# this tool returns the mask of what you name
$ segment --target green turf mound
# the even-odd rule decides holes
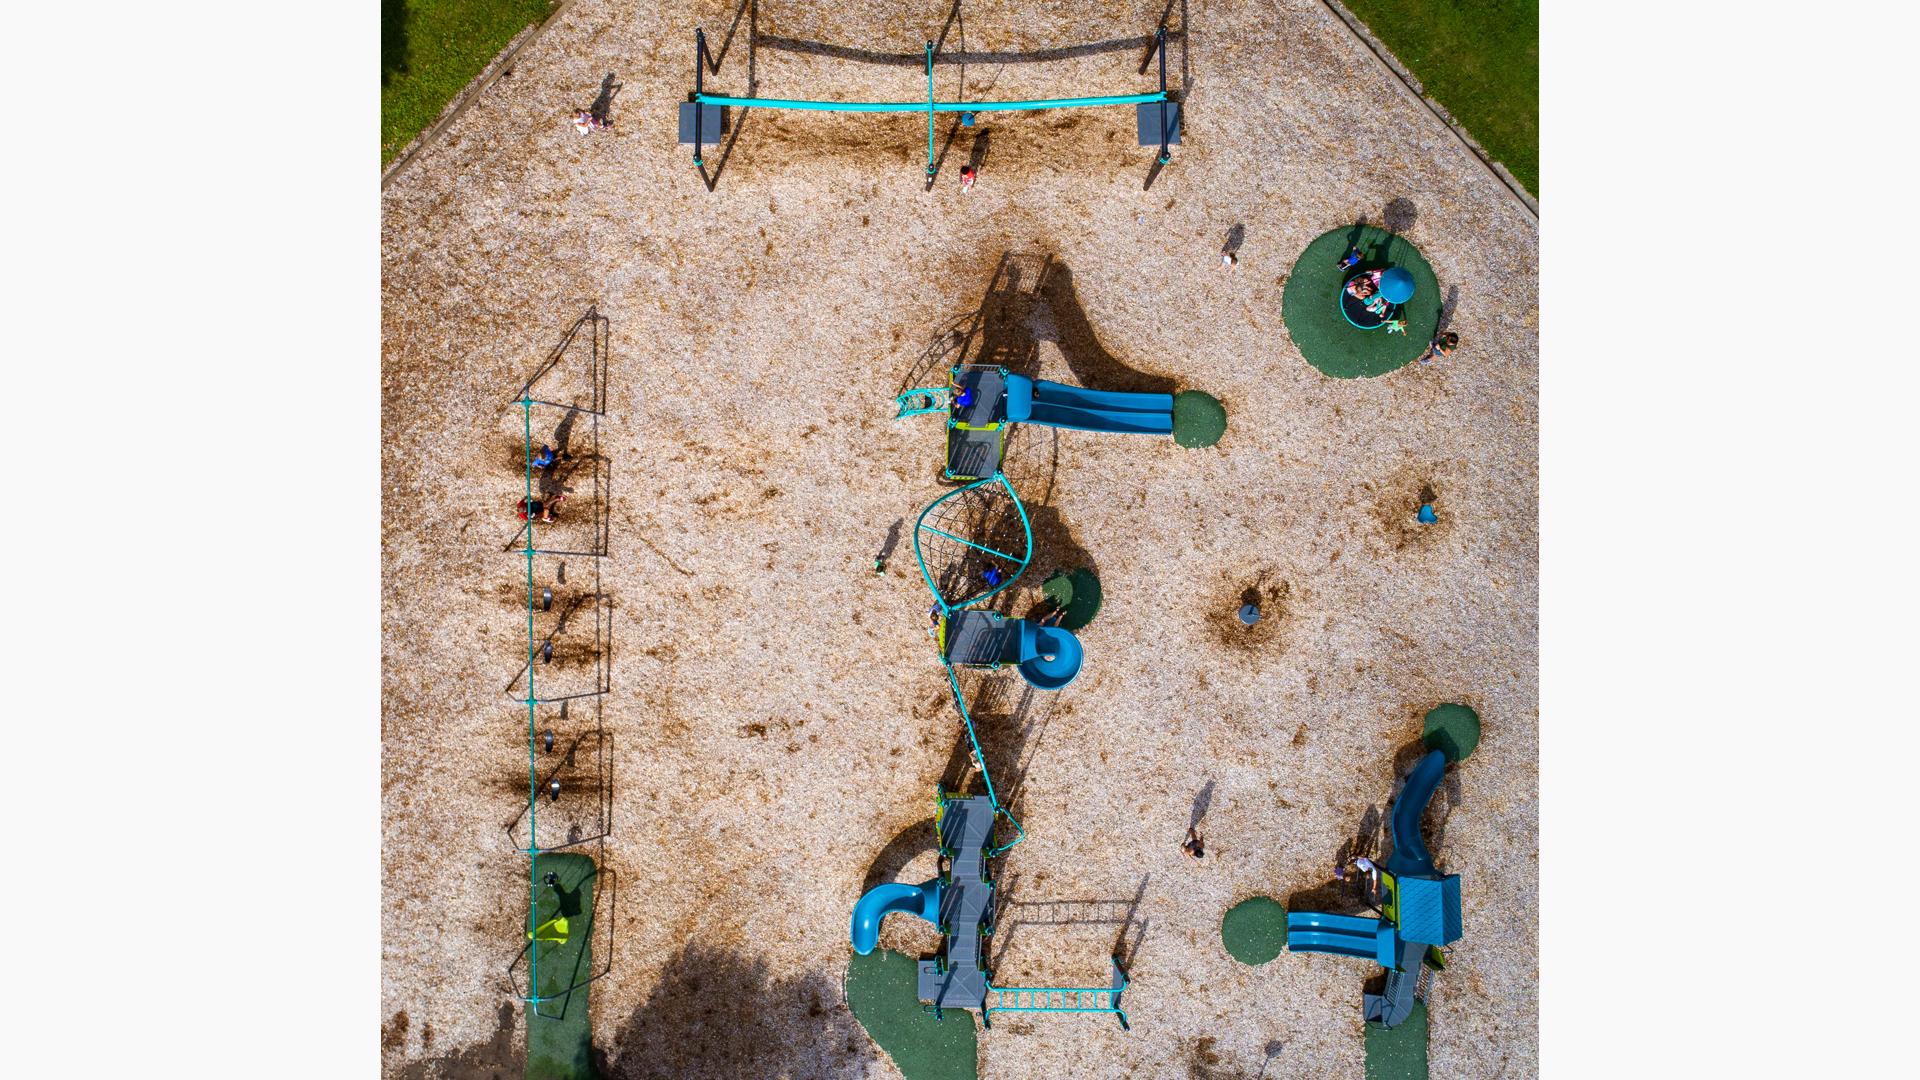
[[[1390,1030],[1377,1023],[1365,1023],[1366,1080],[1428,1080],[1428,1057],[1429,1014],[1424,1002],[1416,1000],[1409,1018]]]
[[[1173,435],[1177,445],[1187,448],[1203,448],[1215,445],[1224,433],[1227,420],[1225,408],[1218,400],[1203,392],[1186,389],[1175,395],[1173,401]]]
[[[1450,703],[1440,705],[1426,714],[1423,729],[1423,741],[1430,750],[1442,750],[1451,764],[1466,760],[1477,747],[1481,733],[1480,719],[1474,709],[1463,704]]]
[[[536,857],[535,876],[542,881],[548,871],[558,874],[557,889],[541,884],[536,887],[537,916],[540,923],[564,914],[570,922],[566,944],[540,943],[538,957],[539,996],[558,995],[527,1010],[527,1080],[595,1080],[588,1006],[589,986],[567,989],[588,979],[593,969],[590,946],[593,935],[595,865],[590,857],[575,853],[542,853]]]
[[[1270,897],[1256,896],[1243,901],[1227,911],[1221,923],[1221,935],[1228,952],[1238,961],[1251,965],[1260,965],[1273,960],[1283,950],[1286,940],[1286,911],[1283,905]]]
[[[1071,571],[1059,571],[1048,577],[1041,587],[1043,595],[1066,610],[1059,624],[1070,631],[1077,631],[1090,624],[1102,604],[1102,590],[1099,580],[1091,569],[1079,568]]]
[[[1434,270],[1407,239],[1373,226],[1348,226],[1324,234],[1309,244],[1289,275],[1282,298],[1282,317],[1293,342],[1312,365],[1326,375],[1339,378],[1376,377],[1406,365],[1424,352],[1437,327],[1443,299]],[[1352,273],[1391,266],[1404,267],[1414,278],[1416,292],[1399,315],[1407,324],[1406,334],[1390,334],[1385,329],[1361,330],[1350,325],[1340,311],[1339,290]],[[1358,268],[1343,271],[1337,264],[1351,247],[1360,247],[1364,256]]]
[[[950,1009],[939,1021],[917,1001],[916,961],[896,951],[879,949],[867,955],[853,955],[845,986],[847,1000],[853,1013],[876,1043],[889,1055],[906,1080],[974,1080],[977,1076],[977,1043],[972,1013]]]

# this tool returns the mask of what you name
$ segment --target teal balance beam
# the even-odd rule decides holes
[[[698,104],[757,108],[866,113],[966,112],[1038,110],[1044,109],[1155,103],[1169,100],[1164,90],[1144,94],[991,102],[841,102],[743,97],[698,93],[694,99]]]

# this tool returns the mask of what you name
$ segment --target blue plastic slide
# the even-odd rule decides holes
[[[1172,395],[1097,391],[1046,381],[1035,381],[1022,376],[1008,374],[1006,390],[1006,420],[1101,433],[1172,434]]]
[[[881,922],[886,915],[895,912],[907,912],[938,926],[942,887],[938,878],[917,886],[901,883],[888,883],[877,886],[863,895],[857,903],[852,916],[851,937],[854,950],[861,955],[869,954],[876,946]]]
[[[1082,646],[1075,635],[1061,627],[1043,626],[1031,621],[1020,620],[1020,674],[1030,684],[1040,690],[1058,690],[1072,682],[1080,671],[1083,659]]]
[[[1432,861],[1421,834],[1420,823],[1427,806],[1445,771],[1447,758],[1442,751],[1434,750],[1421,759],[1408,775],[1404,787],[1394,805],[1391,816],[1392,851],[1385,863],[1385,870],[1398,877],[1439,878],[1439,874]]]
[[[1382,920],[1317,912],[1289,912],[1287,916],[1287,947],[1290,951],[1327,953],[1376,961],[1391,969],[1395,963],[1394,928]]]

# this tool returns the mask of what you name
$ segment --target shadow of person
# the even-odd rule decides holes
[[[595,120],[605,125],[613,124],[610,112],[613,101],[623,84],[616,82],[615,74],[608,73],[601,84],[598,95],[588,110]]]
[[[1222,254],[1236,255],[1243,245],[1245,233],[1245,225],[1237,222],[1229,231],[1222,249]]]
[[[1193,802],[1190,814],[1190,829],[1196,829],[1201,825],[1211,805],[1215,784],[1210,778],[1196,796]]]
[[[1459,288],[1457,284],[1450,284],[1447,289],[1446,295],[1437,317],[1436,328],[1436,334],[1448,329],[1457,306],[1459,295]]]
[[[989,157],[991,138],[990,132],[981,129],[975,136],[969,149],[968,167],[972,169],[976,175],[983,169]]]
[[[1417,208],[1409,198],[1399,197],[1389,202],[1384,210],[1384,227],[1390,232],[1405,235],[1413,226],[1417,217]]]

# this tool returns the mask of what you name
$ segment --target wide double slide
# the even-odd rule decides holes
[[[1006,380],[1006,421],[1102,433],[1171,435],[1173,428],[1173,395],[1093,390],[1009,374]]]
[[[1289,912],[1287,916],[1287,946],[1290,951],[1326,953],[1375,961],[1390,968],[1394,961],[1393,927],[1379,919],[1315,912]]]

